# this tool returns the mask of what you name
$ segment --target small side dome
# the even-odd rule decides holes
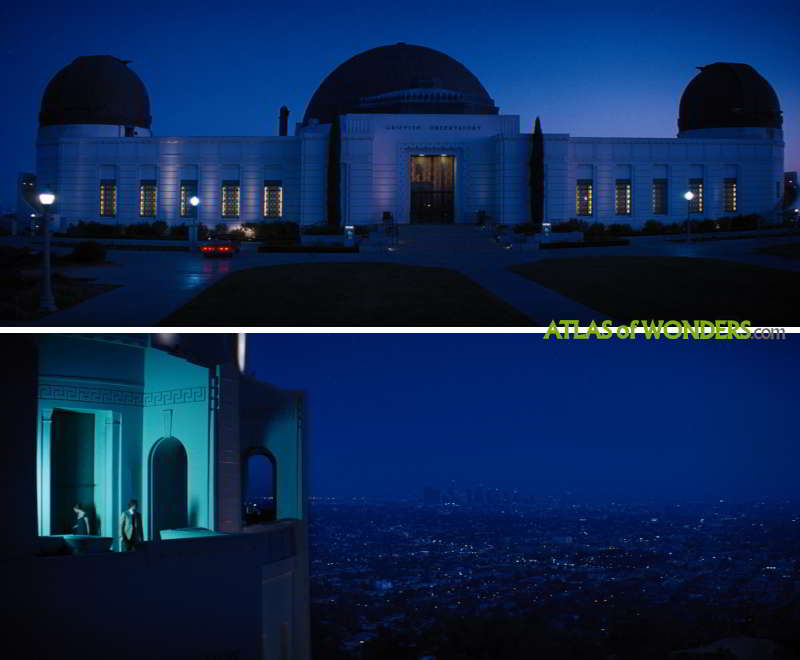
[[[756,127],[780,129],[782,125],[782,115],[777,95],[769,82],[748,64],[719,62],[698,68],[700,72],[687,86],[680,100],[678,127],[681,132],[700,129],[721,128]]]
[[[150,105],[147,91],[142,81],[127,65],[129,61],[106,55],[78,57],[54,76],[47,86],[43,96],[39,118],[39,126],[75,124],[101,124],[135,126],[149,129],[151,125]]]

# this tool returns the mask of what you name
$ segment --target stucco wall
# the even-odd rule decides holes
[[[211,226],[263,220],[263,180],[280,179],[284,190],[284,219],[307,225],[326,221],[329,124],[299,127],[295,137],[222,137],[104,138],[43,134],[37,148],[37,173],[40,184],[54,186],[58,198],[53,211],[61,228],[80,219],[120,224],[161,219],[171,224],[190,222],[179,215],[179,190],[182,168],[193,167],[199,182],[199,221]],[[705,209],[697,218],[723,216],[723,180],[732,169],[737,175],[738,214],[765,213],[776,206],[782,187],[784,145],[778,131],[772,138],[735,132],[733,137],[708,137],[706,133],[684,138],[596,138],[545,134],[546,219],[556,222],[575,217],[575,184],[580,172],[591,168],[594,185],[594,213],[585,220],[641,226],[649,218],[673,223],[685,220],[686,204],[682,197],[691,176],[704,178]],[[529,220],[529,162],[532,134],[520,132],[518,115],[352,115],[342,117],[342,216],[344,224],[379,224],[384,211],[390,211],[398,223],[410,221],[409,157],[415,154],[455,155],[455,222],[471,224],[482,209],[499,222],[512,224]],[[139,181],[150,177],[158,180],[158,218],[140,218],[138,205]],[[615,215],[614,184],[619,168],[627,168],[633,185],[631,215]],[[241,188],[240,218],[221,218],[221,181],[238,178]],[[117,179],[117,217],[99,217],[99,185],[102,178]],[[668,214],[655,217],[652,211],[652,179],[666,169],[669,182]]]

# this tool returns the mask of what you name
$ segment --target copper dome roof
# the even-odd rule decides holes
[[[349,113],[482,114],[498,114],[498,109],[477,77],[458,61],[443,53],[426,47],[400,43],[393,45],[378,47],[358,54],[343,63],[327,76],[314,94],[306,110],[303,121],[307,124],[312,118],[322,123],[330,123],[336,115]]]
[[[754,68],[747,64],[718,62],[699,68],[700,72],[687,86],[681,98],[678,125],[680,131],[709,128],[750,127],[781,128],[782,118],[778,98],[772,86]]]
[[[105,124],[135,126],[146,128],[151,128],[150,104],[147,90],[139,77],[127,66],[128,62],[109,55],[81,56],[56,74],[45,88],[38,121],[41,126],[71,124]]]

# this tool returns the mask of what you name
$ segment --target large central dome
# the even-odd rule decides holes
[[[479,80],[462,64],[444,53],[425,47],[399,43],[394,45],[378,47],[356,55],[342,64],[326,77],[314,94],[306,110],[303,121],[307,125],[312,118],[322,123],[330,123],[336,115],[352,113],[421,114],[498,114],[498,109]]]

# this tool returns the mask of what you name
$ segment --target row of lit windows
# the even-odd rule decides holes
[[[267,218],[283,218],[283,190],[281,181],[270,180],[264,182],[263,195],[263,216]],[[226,218],[238,218],[240,214],[240,201],[241,197],[239,180],[226,180],[222,182],[220,215]],[[139,188],[139,217],[155,217],[157,213],[157,182],[153,180],[141,180]],[[117,186],[115,180],[102,180],[100,184],[99,198],[100,216],[115,217],[117,212]],[[182,180],[180,187],[180,216],[186,218],[197,218],[197,208],[189,201],[197,194],[198,186],[196,180]]]
[[[576,212],[578,216],[593,216],[593,179],[579,179],[576,183]],[[632,185],[630,179],[617,179],[615,186],[615,215],[632,215]],[[652,213],[656,215],[666,215],[668,211],[668,186],[667,179],[660,178],[652,180]],[[704,182],[702,178],[694,178],[689,180],[689,189],[693,194],[693,198],[689,203],[689,211],[693,213],[704,213]],[[732,213],[737,211],[737,178],[725,178],[724,183],[724,212]]]

